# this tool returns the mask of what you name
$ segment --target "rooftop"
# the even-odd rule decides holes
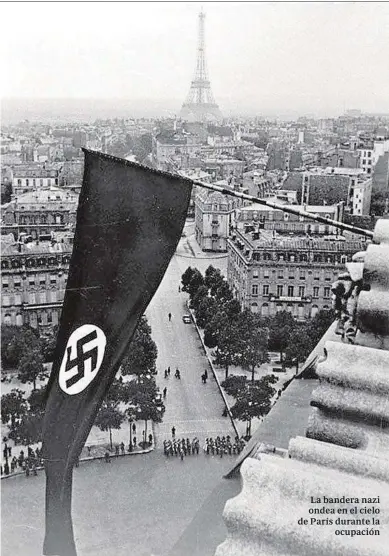
[[[227,538],[217,549],[215,556],[255,555],[342,556],[384,556],[388,553],[389,533],[389,409],[389,314],[387,309],[389,296],[389,222],[379,219],[374,232],[373,243],[355,257],[358,272],[353,276],[354,266],[349,266],[350,275],[339,276],[338,281],[347,284],[345,292],[339,295],[341,309],[338,317],[308,359],[302,371],[286,390],[254,435],[229,475],[241,467],[243,486],[241,493],[226,503],[224,517],[228,530]],[[344,519],[370,518],[369,523],[339,523],[339,516],[328,515],[332,507],[334,514],[339,507],[344,509]],[[326,503],[325,498],[342,498],[354,499],[353,506],[357,508],[352,513],[349,503]],[[323,522],[312,521],[312,498],[318,501],[317,509],[324,508],[327,513],[313,516]],[[379,512],[380,523],[372,521],[373,507]],[[364,525],[370,526],[370,534],[366,533]],[[299,525],[299,517],[307,520]],[[357,539],[351,539],[352,530]]]

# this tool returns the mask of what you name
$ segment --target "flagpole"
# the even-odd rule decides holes
[[[191,180],[194,185],[201,187],[227,195],[246,200],[276,209],[280,210],[284,212],[300,216],[335,227],[339,229],[349,231],[353,233],[371,238],[373,238],[374,232],[328,218],[317,213],[312,213],[298,207],[291,205],[283,205],[266,199],[260,198],[213,184],[209,184],[198,180]]]
[[[317,213],[312,213],[298,207],[291,205],[285,205],[273,202],[266,199],[260,198],[244,193],[238,191],[193,179],[183,174],[169,157],[168,162],[176,169],[176,174],[147,167],[150,172],[175,177],[179,176],[184,180],[190,182],[194,185],[218,192],[224,195],[228,195],[262,205],[288,213],[304,217],[311,220],[326,224],[330,226],[372,239],[374,236],[374,232],[322,216]],[[96,154],[100,157],[118,161],[128,166],[140,166],[144,168],[144,166],[140,164],[126,160],[126,159],[103,153],[100,151],[95,151],[82,147],[83,152],[90,152]]]

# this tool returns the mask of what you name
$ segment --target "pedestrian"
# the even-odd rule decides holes
[[[168,371],[166,368],[164,372],[164,377],[167,378],[168,378]]]
[[[204,374],[206,379],[208,379],[208,374],[207,369],[205,369]]]
[[[122,456],[123,455],[125,454],[125,446],[123,442],[121,442],[120,447]]]
[[[175,438],[176,428],[173,426],[171,430],[172,434],[172,437]]]
[[[171,321],[172,315],[169,311],[168,317],[169,319],[169,323]]]
[[[92,447],[88,446],[87,445],[88,457],[91,457],[91,448]]]
[[[135,423],[133,423],[132,427],[132,431],[134,435],[136,432],[136,427]]]
[[[110,456],[108,451],[106,451],[105,454],[105,462],[107,463],[111,463],[111,461]]]
[[[11,461],[10,470],[11,468],[11,473],[13,473],[15,469],[15,463],[13,458]]]
[[[148,438],[150,446],[151,444],[152,446],[153,439],[153,435],[151,434],[149,434]]]
[[[115,455],[118,456],[119,456],[119,445],[115,445]]]
[[[133,438],[133,445],[135,449],[136,447],[137,444],[136,443],[137,440],[135,435]]]
[[[1,477],[3,474],[3,467],[4,466],[0,465],[1,473]]]
[[[171,370],[169,365],[168,367],[168,371],[167,369],[168,373],[168,376],[170,376]]]
[[[178,291],[180,294],[181,291],[180,284],[178,287]]]
[[[8,457],[8,447],[6,443],[5,446],[3,450],[3,455],[5,459]]]
[[[79,457],[77,457],[75,463],[75,467],[77,468],[79,467],[79,463],[80,461]],[[35,468],[36,470],[36,466],[35,464]],[[35,474],[37,474],[36,472]]]
[[[163,397],[166,398],[167,391],[167,387],[166,386],[163,390]]]
[[[26,477],[29,477],[30,473],[30,468],[29,464],[26,465],[25,474],[26,472]]]

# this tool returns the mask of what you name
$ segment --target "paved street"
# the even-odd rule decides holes
[[[214,266],[225,265],[225,256],[215,261],[200,252],[193,243],[193,223],[185,228],[189,237],[184,237],[147,312],[153,335],[158,347],[158,383],[161,388],[167,386],[166,410],[163,423],[155,426],[157,447],[153,453],[142,456],[131,456],[115,460],[109,465],[99,461],[83,463],[75,470],[73,512],[75,532],[80,556],[129,556],[164,556],[213,555],[217,545],[224,540],[226,532],[221,516],[225,500],[239,492],[239,484],[222,479],[222,475],[229,469],[233,460],[231,456],[218,457],[204,456],[202,449],[199,455],[186,457],[182,463],[179,458],[166,458],[162,452],[162,439],[171,437],[171,426],[176,426],[176,436],[197,436],[202,444],[207,436],[234,434],[229,418],[222,417],[223,403],[216,384],[209,370],[209,379],[206,385],[202,384],[201,375],[208,364],[193,324],[183,324],[182,315],[187,312],[185,306],[187,294],[177,292],[181,275],[188,266],[197,266],[203,273],[211,261]],[[38,477],[18,476],[2,481],[2,556],[40,556],[44,529],[44,475],[41,471]],[[181,380],[173,378],[176,365],[181,370]],[[163,371],[170,364],[171,376],[166,381]],[[203,258],[194,260],[193,251]],[[170,324],[167,317],[170,311],[173,316]]]
[[[74,472],[73,499],[73,521],[79,556],[191,556],[213,556],[217,545],[225,539],[226,531],[221,515],[225,500],[237,494],[240,482],[221,479],[231,465],[232,457],[206,457],[202,452],[197,456],[187,457],[182,463],[178,457],[166,459],[159,450],[143,456],[130,456],[113,460],[111,464],[98,461],[83,463]],[[2,481],[2,556],[41,556],[44,528],[44,500],[45,478],[42,472],[36,477],[18,476]]]
[[[157,293],[149,307],[147,315],[152,328],[152,334],[158,348],[158,371],[157,382],[161,389],[167,386],[166,410],[163,423],[154,427],[159,447],[165,438],[171,438],[171,429],[174,424],[177,436],[198,436],[202,444],[207,436],[234,434],[229,419],[222,416],[224,405],[216,384],[210,370],[194,325],[183,323],[182,316],[188,312],[186,306],[187,294],[178,292],[181,274],[189,265],[186,259],[174,256]],[[201,382],[201,375],[207,367],[209,378],[206,385]],[[164,371],[170,364],[171,374],[169,379],[164,379]],[[175,378],[174,373],[177,366],[181,373],[181,381]],[[167,318],[170,311],[173,315],[171,323]],[[205,261],[207,267],[210,261]]]

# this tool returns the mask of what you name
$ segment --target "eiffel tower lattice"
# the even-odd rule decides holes
[[[180,114],[181,119],[192,121],[220,121],[223,117],[218,105],[216,103],[213,96],[207,70],[205,54],[205,37],[204,26],[205,14],[201,11],[199,15],[199,31],[197,55],[197,59],[195,72],[187,98],[183,104]]]

